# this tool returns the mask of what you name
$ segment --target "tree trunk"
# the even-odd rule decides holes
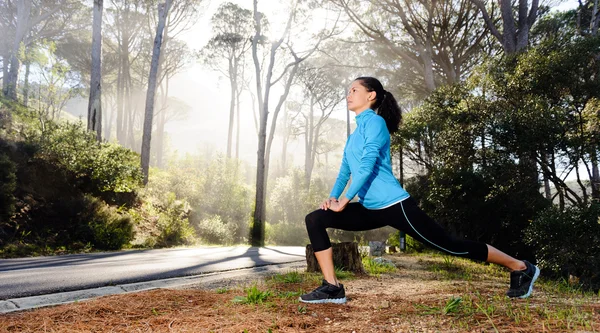
[[[311,96],[310,99],[309,113],[307,119],[305,127],[305,188],[308,190],[310,186],[310,179],[312,171],[312,167],[311,165],[314,147],[313,143],[314,135],[314,105],[315,101],[313,96]]]
[[[159,18],[156,33],[148,82],[148,89],[146,99],[146,103],[144,119],[141,158],[141,163],[143,175],[143,184],[147,186],[148,180],[150,154],[150,149],[152,129],[155,93],[156,92],[157,76],[159,59],[162,41],[162,37],[170,1],[166,0],[163,4],[158,5]]]
[[[24,85],[23,92],[23,102],[25,107],[28,107],[29,97],[29,79],[31,62],[27,61],[26,65]]]
[[[3,74],[2,91],[5,92],[5,90],[8,85],[9,65],[10,54],[8,50],[2,55],[3,69]]]
[[[598,0],[594,0],[594,2],[592,14],[590,24],[591,35],[596,37],[600,23],[600,16],[599,12],[600,10],[598,2]]]
[[[30,17],[32,4],[32,0],[21,0],[16,2],[17,10],[16,29],[11,52],[10,55],[10,66],[8,74],[7,84],[4,88],[4,93],[7,98],[16,101],[17,99],[17,89],[18,79],[21,63],[18,56],[21,45],[29,27]]]
[[[592,169],[592,177],[591,181],[592,193],[592,198],[598,200],[600,200],[600,174],[598,164],[599,162],[597,152],[595,149],[592,149],[591,157]]]
[[[283,119],[284,128],[283,133],[282,147],[281,168],[281,173],[282,175],[286,173],[285,169],[286,169],[287,150],[288,142],[289,131],[288,122],[288,111],[287,106],[284,110]]]
[[[236,147],[235,158],[239,160],[240,140],[240,101],[241,89],[240,91],[236,93],[236,111],[237,115],[236,116],[237,120],[236,125]]]
[[[125,127],[124,106],[123,101],[124,89],[122,69],[122,57],[120,61],[117,78],[117,82],[116,111],[117,115],[116,124],[116,132],[117,140],[120,144],[124,146],[126,144]]]
[[[226,155],[227,159],[231,158],[232,145],[233,139],[233,131],[235,112],[235,105],[236,85],[235,81],[236,79],[234,69],[233,59],[229,58],[229,69],[230,91],[230,96],[229,119],[228,128],[227,151]]]
[[[332,243],[333,259],[334,266],[342,269],[348,271],[361,274],[365,272],[359,252],[358,247],[358,243],[354,242],[344,242],[340,243]],[[307,272],[319,272],[321,271],[316,258],[311,244],[307,244],[306,249]]]
[[[490,17],[484,3],[480,0],[471,0],[479,9],[483,13],[483,17],[491,31],[493,36],[501,43],[506,54],[514,54],[524,50],[528,45],[529,33],[538,16],[538,9],[539,0],[532,0],[530,9],[528,6],[528,0],[519,0],[517,12],[518,17],[516,24],[513,15],[513,2],[508,0],[499,0],[501,14],[503,26],[502,34],[499,32],[494,22],[494,17]]]
[[[88,108],[87,129],[90,131],[95,131],[97,136],[98,141],[102,141],[102,119],[101,96],[101,61],[102,39],[102,31],[101,33],[102,22],[103,0],[94,0],[92,48],[91,61],[92,60],[90,86],[90,92]]]
[[[550,181],[548,176],[544,175],[544,183],[545,195],[546,199],[550,200],[552,199],[552,195],[550,185]],[[548,161],[548,156],[546,153],[542,153],[542,158],[546,164]]]
[[[106,103],[105,105],[110,105],[109,109],[111,110],[110,115],[109,121],[105,124],[108,125],[104,127],[105,129],[104,138],[106,141],[110,141],[111,139],[112,126],[113,126],[115,119],[115,109],[114,104],[110,104]],[[113,97],[114,99],[114,94]]]

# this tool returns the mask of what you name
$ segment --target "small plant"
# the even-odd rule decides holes
[[[305,314],[307,311],[307,307],[303,305],[298,305],[297,311],[301,314]]]
[[[284,274],[277,274],[272,277],[273,282],[284,283],[299,283],[303,281],[303,277],[301,273],[296,270],[292,271],[291,271]]]
[[[374,275],[378,275],[383,273],[387,273],[396,271],[396,266],[391,263],[381,262],[376,261],[373,257],[364,257],[362,261],[365,271],[369,274]]]
[[[271,295],[271,291],[260,291],[256,285],[246,289],[246,296],[236,296],[232,301],[233,303],[244,304],[261,304],[267,300]]]
[[[450,256],[446,255],[443,256],[444,266],[447,266],[445,267],[449,268],[453,267],[453,265],[455,261],[455,257]]]
[[[460,297],[451,297],[447,302],[444,308],[443,309],[443,314],[446,315],[450,313],[453,313],[458,311],[462,298]]]
[[[341,280],[349,279],[354,277],[354,274],[351,272],[344,269],[344,267],[335,267],[334,269],[336,277]]]
[[[424,305],[426,304],[414,304],[414,307],[419,310],[420,310],[422,315],[427,315],[438,314],[440,313],[440,309],[439,307]]]
[[[223,288],[218,288],[216,291],[217,294],[224,294],[228,292],[229,290],[229,289],[225,287]]]
[[[301,291],[295,291],[297,292],[291,291],[289,291],[285,292],[279,292],[276,297],[288,299],[291,298],[296,298],[303,294],[303,292]]]

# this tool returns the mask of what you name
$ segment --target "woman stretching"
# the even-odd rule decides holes
[[[485,243],[463,240],[450,237],[445,230],[422,211],[417,204],[402,187],[392,173],[390,154],[390,133],[397,132],[401,118],[401,111],[393,95],[385,90],[377,79],[370,77],[359,77],[351,84],[347,97],[348,109],[356,114],[357,128],[347,140],[339,173],[329,198],[322,203],[319,209],[307,215],[305,220],[309,237],[324,278],[322,285],[313,291],[300,297],[300,301],[308,303],[346,303],[344,286],[338,282],[334,272],[331,244],[326,229],[333,228],[351,231],[365,231],[387,226],[391,226],[404,232],[425,245],[452,255],[498,264],[507,267],[510,271],[510,287],[506,296],[525,298],[531,295],[534,282],[538,278],[540,271],[536,266],[526,261],[518,260]],[[352,180],[345,196],[339,199],[351,176]],[[358,202],[349,203],[358,194]]]

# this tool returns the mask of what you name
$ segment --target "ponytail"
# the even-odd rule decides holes
[[[384,89],[380,81],[372,77],[360,77],[355,80],[359,81],[369,92],[376,91],[376,99],[372,106],[372,107],[385,121],[390,134],[397,132],[402,117],[401,110],[396,100],[392,94]]]

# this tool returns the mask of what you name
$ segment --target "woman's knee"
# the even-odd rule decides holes
[[[319,209],[312,212],[306,215],[305,220],[305,222],[307,230],[311,230],[317,228],[322,228],[323,226],[323,210]]]

